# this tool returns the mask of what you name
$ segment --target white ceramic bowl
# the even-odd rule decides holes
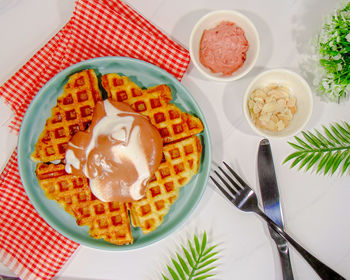
[[[210,12],[199,20],[194,27],[190,35],[189,48],[191,59],[196,68],[206,77],[213,80],[227,82],[239,79],[248,73],[252,69],[255,64],[259,54],[260,44],[258,32],[252,22],[244,15],[233,10],[217,10],[219,11]],[[212,73],[210,69],[207,68],[200,63],[199,56],[200,42],[204,30],[214,28],[223,21],[229,21],[235,23],[244,30],[246,39],[247,39],[249,45],[246,60],[242,66],[230,76],[224,76],[220,73]]]
[[[298,74],[289,70],[283,69],[274,69],[263,72],[253,79],[246,91],[243,100],[243,112],[251,128],[257,133],[268,138],[273,138],[286,137],[297,134],[299,132],[305,127],[311,116],[313,108],[313,98],[311,89],[307,82]],[[285,129],[278,132],[272,132],[267,130],[263,130],[255,126],[254,122],[252,120],[248,107],[248,100],[250,95],[255,89],[265,87],[271,83],[275,83],[288,86],[290,90],[290,94],[296,98],[297,111],[290,123]]]

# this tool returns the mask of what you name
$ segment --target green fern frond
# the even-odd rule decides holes
[[[331,124],[327,127],[323,125],[323,133],[315,129],[314,133],[307,131],[302,131],[302,135],[305,139],[296,136],[294,137],[297,143],[288,142],[296,151],[291,154],[285,159],[283,163],[292,161],[291,168],[298,166],[299,170],[305,168],[306,172],[312,167],[316,166],[316,173],[327,174],[333,175],[341,167],[341,175],[349,173],[350,165],[350,124],[344,121],[343,124],[337,123]]]
[[[171,258],[171,261],[174,267],[167,266],[168,271],[173,280],[203,280],[214,276],[213,271],[216,267],[214,264],[218,259],[216,256],[219,252],[213,250],[218,246],[215,245],[208,248],[207,235],[204,231],[201,242],[196,234],[194,235],[193,240],[194,241],[188,240],[188,248],[182,247],[184,257],[181,257],[179,253],[176,253],[176,258]],[[163,280],[171,280],[163,274],[162,274]]]

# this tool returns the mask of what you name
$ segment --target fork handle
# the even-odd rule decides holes
[[[258,214],[269,224],[271,228],[279,234],[293,246],[304,258],[310,265],[314,270],[320,277],[322,279],[330,279],[339,280],[343,279],[345,280],[345,278],[340,275],[329,267],[323,263],[311,254],[301,246],[290,236],[275,223],[263,212],[259,209],[260,210],[256,213]]]

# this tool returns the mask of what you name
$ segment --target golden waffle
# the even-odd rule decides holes
[[[129,217],[127,211],[126,203],[112,202],[101,202],[91,193],[87,178],[73,175],[65,173],[65,166],[62,164],[51,164],[39,163],[36,168],[36,174],[40,185],[48,199],[55,200],[69,213],[75,217],[76,221],[79,226],[89,226],[89,235],[98,239],[102,238],[108,242],[118,245],[121,245],[133,243],[133,239],[131,232]]]
[[[102,84],[107,92],[110,99],[129,104],[135,111],[148,117],[150,121],[159,131],[164,143],[168,143],[194,135],[201,132],[203,129],[203,125],[200,119],[183,112],[175,105],[169,103],[172,97],[170,88],[166,85],[160,85],[143,90],[129,79],[128,77],[119,75],[114,73],[102,75]]]
[[[178,198],[180,188],[189,182],[199,169],[202,146],[199,138],[193,135],[199,133],[204,129],[200,119],[183,112],[176,105],[169,103],[172,97],[170,88],[166,85],[159,85],[146,89],[142,89],[125,76],[120,76],[116,74],[107,74],[102,77],[102,83],[108,94],[108,98],[127,103],[137,112],[141,113],[149,118],[151,123],[158,128],[164,142],[162,162],[149,184],[145,198],[132,203],[102,202],[92,194],[86,177],[67,174],[63,164],[50,164],[42,163],[64,158],[66,146],[72,136],[79,130],[85,130],[91,121],[93,110],[97,101],[102,100],[98,87],[97,79],[93,70],[86,70],[71,76],[64,88],[63,93],[57,100],[57,105],[53,108],[44,130],[40,136],[32,157],[33,161],[43,161],[37,165],[36,174],[40,185],[48,198],[56,201],[69,213],[75,218],[78,226],[89,226],[89,235],[98,239],[102,238],[108,242],[119,245],[133,243],[128,212],[135,227],[140,227],[145,234],[157,229],[163,221],[163,217],[169,212],[171,206]]]
[[[56,106],[51,109],[51,116],[46,122],[45,127],[40,136],[35,146],[35,150],[31,156],[31,159],[36,162],[48,162],[65,158],[65,152],[67,144],[72,136],[79,130],[85,130],[91,121],[94,107],[97,101],[102,100],[102,97],[98,87],[98,81],[96,76],[94,70],[91,69],[82,71],[71,76],[64,87],[62,95],[58,97]]]
[[[103,88],[107,91],[108,97],[114,100],[121,102],[125,102],[129,104],[137,103],[135,102],[139,101],[145,101],[145,91],[140,88],[136,83],[132,82],[128,76],[121,76],[115,73],[110,73],[102,76],[101,80]],[[150,88],[148,94],[150,92],[149,103],[151,99],[155,99],[151,102],[158,102],[158,98],[161,105],[166,105],[172,98],[171,89],[166,85],[157,85],[157,86]]]
[[[142,228],[143,233],[148,233],[156,229],[163,221],[163,217],[168,213],[171,206],[178,198],[180,188],[189,182],[199,169],[200,160],[202,148],[200,140],[198,136],[192,136],[181,141],[165,145],[163,149],[163,161],[150,182],[144,198],[136,202],[128,203],[133,226]]]

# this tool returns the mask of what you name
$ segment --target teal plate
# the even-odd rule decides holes
[[[90,247],[103,250],[119,251],[140,248],[146,246],[162,239],[179,227],[189,216],[198,204],[205,190],[209,174],[211,161],[211,147],[210,138],[205,118],[201,110],[191,95],[177,79],[165,71],[153,65],[140,60],[122,57],[102,57],[81,62],[67,68],[52,78],[39,92],[30,105],[24,117],[21,127],[18,143],[18,161],[19,169],[24,188],[30,200],[38,212],[50,226],[68,238],[80,244]],[[134,238],[134,243],[129,245],[117,246],[100,239],[94,239],[88,235],[88,226],[78,227],[74,218],[63,210],[55,201],[47,199],[37,180],[35,173],[35,164],[30,158],[38,138],[45,125],[46,119],[50,117],[52,107],[56,105],[57,98],[62,92],[64,84],[68,81],[68,76],[85,69],[94,69],[100,81],[101,76],[108,73],[116,73],[127,76],[141,87],[147,88],[160,84],[166,84],[170,86],[173,96],[172,102],[184,111],[201,118],[205,129],[200,135],[203,147],[199,172],[189,183],[180,190],[180,198],[172,205],[161,226],[149,234],[143,234],[140,228],[132,228],[132,234]]]

